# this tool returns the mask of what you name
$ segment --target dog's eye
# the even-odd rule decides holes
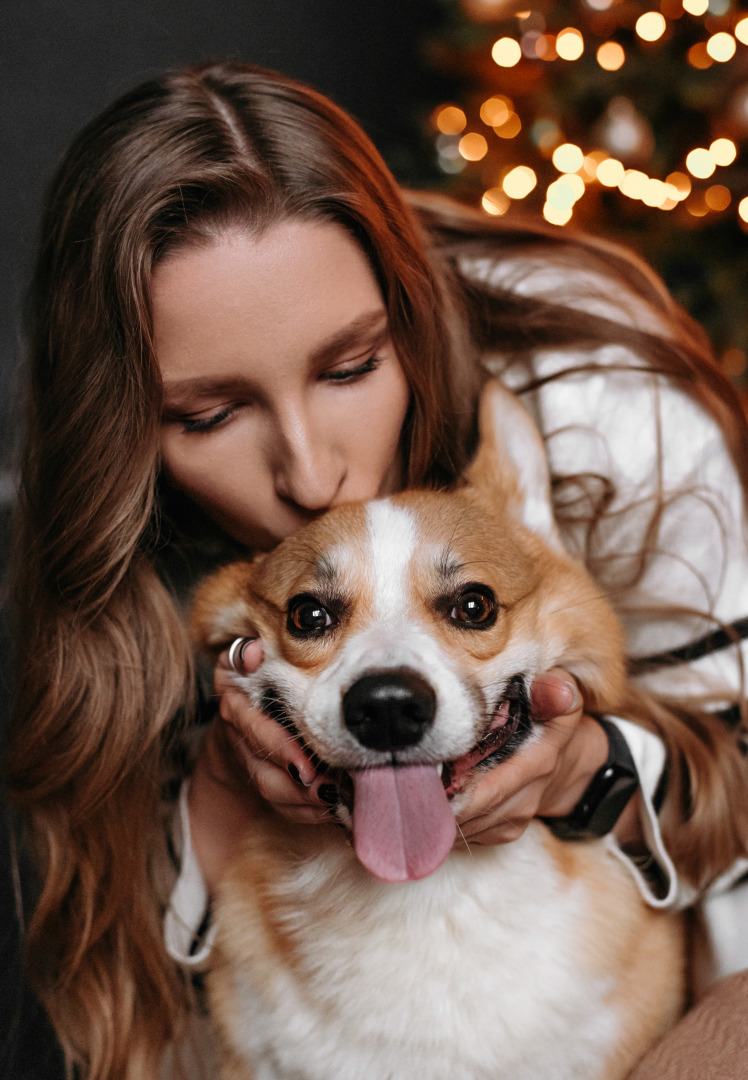
[[[498,605],[491,589],[472,587],[465,591],[457,598],[456,602],[449,612],[449,617],[452,622],[465,629],[486,629],[493,625],[496,619]]]
[[[324,606],[314,597],[307,595],[302,595],[292,599],[288,604],[287,627],[290,633],[298,637],[317,636],[322,634],[328,628],[333,625],[333,618]]]

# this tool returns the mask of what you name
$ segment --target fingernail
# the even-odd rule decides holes
[[[331,806],[336,804],[338,801],[338,790],[336,786],[332,784],[322,784],[318,789],[317,793],[320,800],[326,804]]]
[[[566,708],[566,712],[571,712],[578,708],[580,701],[579,691],[576,685],[570,682],[564,682],[560,684],[568,693],[568,704]]]
[[[315,777],[313,777],[308,781],[303,779],[297,766],[293,763],[289,763],[287,766],[287,770],[293,781],[300,787],[309,788],[314,781]]]

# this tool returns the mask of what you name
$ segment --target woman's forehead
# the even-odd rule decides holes
[[[165,381],[197,372],[208,358],[220,351],[227,360],[243,358],[249,349],[260,356],[266,353],[302,354],[344,348],[350,342],[376,332],[387,318],[378,284],[361,249],[343,227],[331,222],[313,222],[291,219],[255,236],[237,229],[220,233],[212,243],[184,248],[160,264],[154,273],[152,289],[155,347]]]

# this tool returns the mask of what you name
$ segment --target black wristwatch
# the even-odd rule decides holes
[[[615,724],[599,716],[595,717],[607,734],[609,750],[607,761],[595,774],[582,797],[570,815],[562,818],[550,817],[541,818],[553,834],[563,840],[579,840],[603,837],[612,830],[629,800],[639,785],[638,777],[633,759],[625,739]]]

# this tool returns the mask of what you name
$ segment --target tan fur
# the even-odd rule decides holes
[[[542,445],[528,418],[506,392],[490,384],[481,405],[481,448],[463,486],[451,493],[407,492],[388,500],[418,526],[399,601],[392,613],[393,629],[403,616],[416,634],[424,632],[466,685],[478,685],[486,668],[523,647],[540,667],[561,665],[578,679],[587,709],[615,712],[626,699],[623,637],[615,616],[582,567],[563,553],[552,519]],[[386,890],[406,889],[427,902],[432,880],[385,887],[360,866],[339,828],[291,826],[268,810],[255,825],[222,889],[217,908],[219,933],[211,982],[211,1004],[224,1037],[226,1060],[224,1080],[251,1076],[239,1065],[243,1035],[254,1018],[243,1013],[242,971],[251,972],[252,992],[272,1014],[289,1008],[321,1010],[319,1022],[335,1026],[338,1009],[348,1005],[344,981],[338,1006],[320,1004],[319,978],[326,961],[326,948],[315,941],[350,942],[351,958],[376,934],[395,894]],[[452,874],[481,874],[496,861],[499,883],[502,863],[525,848],[532,853],[537,835],[558,877],[554,902],[579,904],[579,915],[569,927],[581,935],[575,954],[580,977],[611,986],[599,1003],[620,1019],[617,1037],[600,1056],[594,1080],[619,1080],[654,1040],[671,1025],[681,1008],[683,991],[682,934],[679,918],[646,908],[628,870],[603,842],[563,843],[535,823],[522,840],[500,849],[474,848],[470,860],[459,843],[434,885],[434,905],[441,890],[449,891]],[[271,657],[312,681],[328,670],[374,619],[377,594],[366,552],[367,518],[364,505],[339,507],[259,561],[226,567],[206,583],[198,595],[191,624],[196,641],[215,652],[237,637],[259,632]],[[467,633],[445,618],[442,599],[452,580],[490,585],[499,603],[498,615],[492,627]],[[286,610],[291,597],[306,592],[343,604],[336,628],[319,638],[299,640],[286,631]],[[325,757],[301,711],[294,719],[303,740]],[[330,968],[324,985],[336,985],[340,972]],[[544,889],[541,858],[537,888]],[[403,965],[410,939],[403,938]],[[552,1080],[546,1072],[532,1080]]]

